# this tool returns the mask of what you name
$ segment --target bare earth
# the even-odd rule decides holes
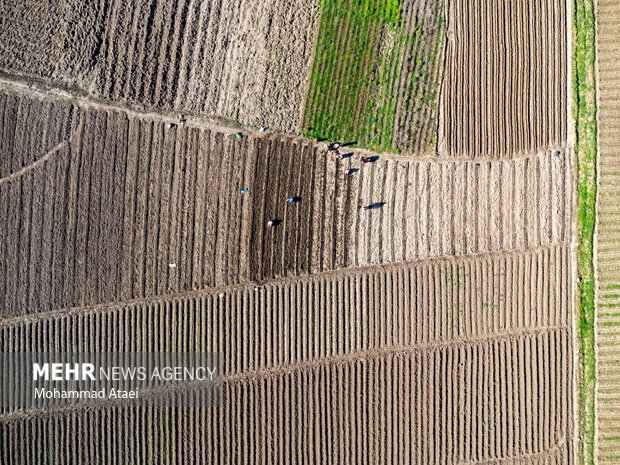
[[[212,351],[222,353],[221,406],[187,417],[183,409],[149,410],[144,421],[129,427],[137,437],[131,447],[156,456],[166,453],[156,446],[174,432],[154,428],[165,414],[177,418],[177,434],[196,442],[179,448],[181,455],[190,454],[208,437],[212,443],[205,454],[206,462],[235,463],[246,454],[266,454],[266,462],[280,461],[294,453],[314,463],[331,461],[335,455],[343,463],[357,463],[361,456],[383,463],[465,463],[536,457],[535,463],[572,463],[572,436],[571,273],[569,246],[553,246],[530,251],[447,259],[314,275],[308,278],[273,281],[256,290],[253,285],[229,288],[193,296],[47,315],[33,321],[16,320],[0,329],[0,338],[12,342],[8,350],[57,350],[98,351]],[[97,426],[80,440],[108,443],[112,451],[70,449],[69,457],[80,456],[90,464],[111,453],[123,463],[132,453],[121,447],[123,436],[114,436],[109,409],[101,406],[95,410],[72,413]],[[32,435],[58,421],[60,415],[40,411],[4,412],[3,421],[11,420],[3,433],[11,437],[27,424]],[[51,451],[67,447],[65,438],[55,437],[49,445]],[[200,388],[174,394],[200,399]],[[18,334],[28,334],[27,340],[14,337]]]
[[[542,0],[534,2],[523,0],[497,0],[486,6],[470,0],[453,0],[448,3],[448,38],[441,109],[439,153],[453,156],[506,158],[564,145],[567,139],[568,113],[568,74],[566,34],[568,18],[565,0]]]
[[[297,0],[184,0],[6,1],[0,12],[0,342],[3,352],[54,351],[212,351],[221,353],[220,407],[204,408],[206,385],[187,385],[168,393],[153,393],[154,403],[20,410],[8,400],[0,402],[0,463],[14,464],[276,464],[575,464],[574,383],[574,253],[575,155],[569,143],[567,17],[565,1],[500,1],[481,9],[470,0],[445,0],[445,18],[437,17],[430,1],[404,0],[404,30],[436,34],[446,47],[428,72],[442,87],[423,109],[408,92],[428,51],[416,47],[403,51],[393,139],[411,148],[411,156],[382,155],[364,165],[360,157],[374,154],[356,149],[340,161],[321,152],[321,145],[299,135],[320,16],[320,2]],[[612,285],[618,258],[599,246],[599,275]],[[603,439],[615,436],[613,399],[598,435],[605,452],[616,450]],[[611,313],[598,334],[617,341]],[[616,293],[599,288],[599,296],[616,305]],[[277,130],[262,134],[246,129],[265,125]],[[614,384],[614,367],[598,375]],[[613,185],[615,173],[608,172],[601,186]],[[176,398],[190,407],[169,407]],[[612,228],[598,240],[616,237]],[[192,114],[182,125],[178,113]]]
[[[46,2],[35,7],[31,3],[11,1],[0,17],[4,26],[0,42],[0,69],[13,75],[45,79],[58,85],[71,87],[94,96],[139,107],[197,113],[256,127],[265,125],[287,132],[299,132],[312,57],[319,11],[317,6],[304,0],[269,0],[258,3],[239,0],[176,0],[171,2],[107,1],[86,5],[81,1]],[[36,9],[37,17],[26,14]],[[61,33],[53,35],[59,23]],[[50,36],[43,42],[41,32]]]
[[[81,115],[73,133],[40,163],[0,181],[0,234],[3,239],[0,294],[4,316],[152,296],[195,289],[358,266],[464,254],[536,247],[569,240],[572,233],[571,221],[573,190],[571,153],[555,152],[501,162],[428,162],[381,160],[363,165],[356,154],[339,162],[319,153],[319,148],[307,141],[277,136],[248,136],[240,140],[231,135],[197,127],[177,126],[168,129],[164,120],[129,116],[125,112],[91,107],[70,110]],[[360,206],[385,201],[381,209],[362,211]],[[289,196],[301,196],[301,203],[290,205],[285,202]],[[266,226],[270,218],[283,221],[275,229]],[[347,176],[344,169],[355,166],[361,171]]]

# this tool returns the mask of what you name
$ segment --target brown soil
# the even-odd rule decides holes
[[[107,10],[106,2],[86,2],[79,0],[63,0],[59,1],[47,0],[6,0],[0,13],[0,68],[4,72],[28,78],[45,78],[51,82],[73,88],[78,86],[85,90],[91,90],[93,68],[99,54],[102,31]]]
[[[453,0],[447,3],[448,39],[443,87],[439,152],[447,155],[472,157],[485,156],[503,158],[564,145],[567,139],[568,97],[567,29],[568,19],[565,0],[543,0],[534,2],[523,0],[501,0],[485,6],[466,0]]]
[[[617,463],[620,457],[620,371],[617,366],[620,356],[620,211],[618,200],[620,196],[620,153],[618,139],[620,131],[620,68],[618,64],[618,22],[620,18],[617,1],[597,0],[597,70],[598,85],[596,91],[599,99],[598,112],[598,160],[597,236],[595,244],[597,299],[595,320],[596,324],[596,413],[596,464],[607,465]]]
[[[18,76],[42,78],[58,85],[74,88],[100,98],[130,103],[138,107],[199,113],[256,127],[265,125],[284,131],[299,133],[314,44],[319,11],[317,6],[304,0],[250,2],[238,0],[176,0],[171,2],[133,1],[80,2],[76,0],[60,2],[37,2],[36,8],[31,2],[13,1],[0,13],[0,70]]]
[[[38,97],[28,97],[0,91],[0,183],[6,182],[9,177],[14,176],[22,170],[30,166],[61,143],[67,141],[79,123],[79,108],[67,101],[59,100],[45,100]]]
[[[155,416],[132,427],[134,441],[129,448],[117,448],[122,438],[114,438],[106,417],[136,419],[103,409],[74,411],[68,416],[98,427],[91,429],[75,424],[83,441],[110,444],[121,463],[131,459],[142,447],[161,454],[155,446],[172,434],[196,439],[175,443],[177,458],[201,450],[196,443],[210,439],[207,456],[219,463],[234,463],[247,450],[266,455],[268,463],[284,463],[294,450],[296,459],[309,455],[313,463],[329,461],[334,454],[347,463],[355,463],[361,455],[374,457],[376,462],[409,463],[412,456],[416,463],[465,463],[538,456],[570,461],[574,454],[570,445],[572,432],[571,271],[569,246],[555,246],[534,251],[379,267],[269,283],[256,292],[253,285],[228,289],[189,298],[162,300],[14,322],[1,328],[0,338],[11,342],[7,350],[39,349],[90,351],[216,351],[222,354],[222,395],[220,408],[199,410],[200,415],[185,416],[184,409],[145,409],[144,414]],[[4,436],[25,427],[33,433],[58,420],[55,414],[17,412],[1,418]],[[98,449],[73,450],[69,437],[58,436],[48,444],[51,457],[56,450],[84,453],[87,463],[97,463]],[[152,430],[162,414],[175,416],[175,429]],[[174,394],[199,398],[201,390]],[[28,334],[27,341],[17,334]]]
[[[466,0],[446,1],[446,52],[428,70],[433,83],[446,59],[439,114],[430,106],[420,112],[406,90],[428,52],[419,47],[403,55],[393,140],[408,141],[415,126],[414,153],[425,152],[437,132],[440,160],[387,157],[362,165],[360,150],[342,161],[322,154],[311,140],[271,134],[235,137],[234,130],[204,124],[208,118],[299,133],[319,14],[316,3],[302,0],[24,1],[7,0],[0,13],[0,74],[25,83],[42,82],[47,89],[43,98],[28,90],[0,92],[0,345],[4,351],[217,351],[222,355],[219,408],[113,405],[16,411],[9,400],[0,399],[0,464],[287,463],[575,464],[573,409],[573,256],[574,154],[567,147],[567,10],[560,0],[496,2],[482,10]],[[421,17],[441,22],[429,9],[433,2],[404,0],[403,26],[411,33]],[[185,386],[158,400],[175,398],[204,407],[205,386]],[[613,253],[599,262],[601,273],[618,271]],[[59,97],[53,87],[87,98]],[[173,113],[194,113],[183,125]],[[377,202],[382,206],[368,211],[359,207]],[[289,196],[301,196],[301,203],[286,203]],[[613,327],[600,333],[618,339]],[[613,420],[614,402],[604,418]],[[344,169],[360,168],[350,177]]]
[[[166,127],[165,120],[129,116],[124,112],[91,108],[80,110],[81,122],[68,142],[42,163],[0,183],[0,219],[5,243],[0,301],[4,301],[3,316],[129,299],[347,267],[480,252],[534,247],[569,240],[573,193],[570,155],[549,153],[500,163],[379,161],[361,166],[358,153],[340,162],[317,153],[317,148],[307,141],[274,136],[238,138],[215,131],[185,126]],[[386,202],[380,209],[364,211],[359,206],[376,202]],[[301,196],[301,203],[290,205],[285,201],[289,196]],[[347,177],[344,168],[357,165],[359,172]],[[266,226],[269,219],[282,220],[276,228]],[[248,195],[239,191],[248,186]]]

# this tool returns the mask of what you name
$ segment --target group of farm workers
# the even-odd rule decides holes
[[[351,152],[345,154],[340,152],[340,150],[344,145],[336,141],[324,145],[322,152],[324,154],[332,154],[337,161],[344,158],[348,158],[354,154]],[[385,204],[382,202],[376,202],[376,203],[360,206],[364,210],[370,210],[379,208]],[[380,158],[377,156],[365,156],[360,159],[363,164],[372,163]],[[301,202],[302,198],[298,196],[291,196],[286,199],[287,203],[292,204],[296,204]],[[267,225],[270,227],[274,227],[280,224],[282,220],[275,218],[268,220]],[[345,175],[350,176],[359,171],[359,168],[352,167],[345,169]],[[178,123],[184,126],[187,121],[187,116],[183,114],[179,115]],[[240,192],[243,194],[249,194],[249,187],[243,187]],[[169,129],[175,126],[175,122],[168,122],[165,126]],[[259,133],[265,133],[268,129],[265,125],[259,129]],[[239,139],[243,139],[243,133],[238,131],[235,135]]]
[[[326,154],[332,154],[336,160],[347,158],[353,155],[353,153],[342,154],[339,150],[344,146],[338,142],[326,143],[321,153]],[[371,210],[379,208],[383,206],[385,202],[376,202],[374,203],[361,206],[361,210]],[[360,159],[363,164],[371,163],[376,161],[380,158],[377,156],[365,156]],[[290,196],[286,201],[290,204],[295,204],[301,202],[301,197],[297,196]],[[281,223],[280,219],[275,218],[270,220],[266,223],[269,227],[273,227],[277,226]],[[345,174],[350,176],[359,171],[359,168],[352,167],[345,169]],[[242,193],[246,193],[248,192],[247,188],[242,189]]]

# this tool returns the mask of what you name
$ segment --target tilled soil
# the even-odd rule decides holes
[[[210,1],[179,0],[170,2],[130,2],[131,8],[123,1],[111,2],[108,23],[95,75],[99,96],[116,101],[130,101],[147,106],[203,113],[256,126],[266,125],[286,131],[299,131],[313,47],[318,8],[313,3],[300,0],[250,2],[238,0]]]
[[[92,73],[100,50],[103,28],[108,7],[105,2],[74,0],[55,1],[51,0],[5,0],[0,13],[0,68],[3,72],[26,78],[43,78],[48,82],[72,88],[78,87],[86,92],[92,90]]]
[[[241,138],[201,128],[177,126],[167,128],[164,120],[131,116],[121,111],[81,109],[80,123],[70,138],[42,163],[0,183],[1,269],[0,301],[4,302],[2,314],[6,316],[51,309],[120,301],[195,289],[350,267],[442,256],[536,247],[570,239],[573,190],[571,153],[555,152],[500,163],[376,161],[363,165],[356,154],[339,162],[324,154],[308,141],[275,136]],[[289,196],[300,196],[301,203],[287,204]],[[355,166],[361,170],[346,176],[345,168]],[[360,206],[379,203],[377,209],[362,210]],[[282,222],[273,228],[266,225],[271,218]]]
[[[439,152],[451,156],[504,158],[563,145],[567,142],[568,112],[568,75],[567,30],[569,18],[564,0],[544,0],[533,2],[525,0],[500,0],[488,5],[468,0],[454,0],[447,3],[448,38],[442,95]]]
[[[141,107],[197,113],[257,127],[264,125],[290,132],[299,132],[315,40],[318,5],[302,0],[273,0],[257,2],[238,0],[177,0],[170,2],[146,0],[87,2],[67,0],[63,2],[10,2],[0,15],[3,26],[0,40],[0,69],[12,75],[41,78],[58,85],[79,89],[96,97]]]
[[[411,40],[399,53],[398,85],[390,86],[384,102],[396,99],[393,144],[407,153],[431,155],[437,134],[440,160],[383,157],[363,165],[359,151],[337,161],[310,140],[268,133],[236,135],[203,123],[210,116],[234,125],[264,126],[299,135],[316,40],[319,4],[302,0],[7,1],[0,13],[0,72],[4,78],[60,88],[83,99],[0,92],[0,345],[4,352],[111,351],[111,352],[213,351],[221,355],[219,387],[222,390],[218,408],[205,407],[208,388],[204,386],[183,386],[144,405],[91,405],[57,410],[16,410],[9,396],[0,401],[0,464],[313,463],[575,464],[573,282],[574,153],[567,146],[567,17],[564,1],[501,1],[483,8],[469,0],[445,1],[445,19],[433,1],[403,0],[402,28],[411,36],[437,40]],[[612,342],[603,351],[601,379],[613,386],[615,371],[605,365],[616,353],[613,309],[600,315],[599,340]],[[611,287],[598,291],[611,308],[618,302],[613,277],[618,258],[599,244],[599,273]],[[613,453],[615,402],[599,402],[610,391],[601,383],[598,403],[605,408],[598,443]],[[613,204],[606,209],[611,220],[602,241],[615,238]],[[200,114],[184,125],[171,112]],[[382,31],[380,47],[387,49],[395,38]],[[602,182],[608,187],[614,183],[613,162]],[[344,80],[350,66],[365,66],[361,61],[339,67]],[[129,112],[122,105],[169,115]],[[443,82],[437,111],[436,83]]]
[[[617,135],[620,131],[620,112],[619,95],[620,77],[617,48],[619,35],[617,25],[620,18],[618,11],[619,1],[597,0],[597,35],[598,83],[597,90],[600,100],[598,125],[598,161],[597,236],[595,245],[596,269],[596,351],[596,463],[603,465],[617,463],[620,456],[620,372],[617,367],[620,354],[620,210],[618,202],[620,195],[620,148]]]
[[[46,445],[51,464],[70,457],[80,457],[83,463],[98,463],[104,456],[125,463],[146,456],[180,462],[192,456],[192,463],[234,463],[244,457],[254,463],[318,463],[336,459],[343,463],[359,463],[360,457],[373,457],[372,463],[463,463],[506,460],[531,463],[573,463],[571,313],[572,288],[570,246],[554,246],[534,251],[496,254],[371,268],[268,283],[256,290],[253,285],[186,297],[44,316],[36,320],[17,320],[1,327],[0,336],[7,350],[107,351],[213,351],[221,353],[220,406],[187,414],[185,407],[140,409],[142,420],[116,407],[72,408],[62,416],[43,412],[12,412],[5,407],[0,433],[10,447],[3,450],[5,460],[19,449],[13,446],[18,431],[34,435],[53,427],[63,418],[73,422],[79,445],[63,433],[52,437]],[[186,389],[173,394],[178,401],[198,404],[205,393],[200,389]],[[120,447],[124,436],[116,434],[120,420],[133,439],[128,447]],[[168,442],[175,452],[154,446]],[[162,422],[176,427],[159,429]]]
[[[15,175],[55,149],[58,144],[67,141],[79,122],[79,108],[67,101],[61,100],[46,100],[36,97],[27,97],[23,95],[17,95],[0,91],[0,183],[6,182],[6,178]]]

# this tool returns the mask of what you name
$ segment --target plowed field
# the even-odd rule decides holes
[[[499,0],[487,3],[470,0],[98,0],[6,0],[0,9],[0,354],[71,352],[213,352],[219,354],[219,404],[209,406],[210,384],[184,383],[163,391],[145,390],[145,398],[133,403],[103,401],[65,406],[19,404],[26,389],[10,376],[0,379],[0,465],[131,464],[495,464],[577,464],[585,431],[577,431],[575,379],[576,291],[575,276],[576,156],[571,142],[568,104],[570,7],[562,0]],[[615,108],[602,110],[601,215],[597,242],[599,371],[597,448],[601,463],[615,463],[619,399],[615,395],[619,297],[616,206]],[[614,35],[601,35],[601,94],[615,103]],[[323,143],[301,135],[342,141],[341,159],[324,152]],[[601,28],[615,25],[611,9]],[[401,154],[372,153],[358,147]],[[602,12],[614,2],[601,0]]]
[[[169,2],[146,0],[83,2],[77,0],[30,2],[12,1],[0,13],[0,69],[13,75],[42,78],[64,87],[69,86],[103,99],[130,103],[134,106],[197,113],[254,126],[268,125],[289,132],[299,132],[315,40],[318,6],[303,0],[271,0],[258,3],[239,0],[181,0]]]
[[[620,103],[619,99],[620,74],[617,49],[619,36],[617,25],[620,17],[617,12],[620,5],[619,1],[597,0],[597,41],[599,109],[599,181],[597,236],[596,248],[597,293],[596,308],[597,380],[596,397],[596,460],[600,465],[617,463],[620,459],[620,372],[618,368],[620,353],[620,208],[618,202],[620,195],[620,145],[617,140],[620,129]]]
[[[116,101],[130,101],[147,106],[203,113],[256,126],[268,125],[291,132],[299,130],[313,47],[318,8],[311,2],[300,0],[250,2],[239,0],[211,0],[204,2],[192,0],[177,0],[170,2],[147,1],[133,2],[111,1],[108,23],[94,77],[99,96]]]
[[[568,99],[567,28],[568,19],[565,0],[543,0],[534,2],[526,0],[500,0],[485,5],[469,0],[450,1],[448,12],[448,38],[442,95],[439,152],[450,156],[487,157],[500,158],[543,150],[565,145],[567,138]]]
[[[33,164],[41,163],[41,158],[47,156],[58,149],[60,144],[66,143],[72,133],[76,129],[79,119],[79,108],[67,101],[61,100],[44,100],[40,97],[30,97],[22,95],[17,95],[0,91],[0,184],[8,182],[12,177],[17,176],[22,170],[31,168]]]
[[[214,286],[349,267],[441,256],[533,247],[570,239],[573,190],[570,153],[556,152],[500,163],[378,161],[361,166],[358,154],[339,162],[318,153],[318,148],[306,141],[275,136],[236,138],[232,135],[194,127],[167,127],[164,119],[132,116],[122,111],[82,108],[79,123],[69,141],[40,163],[18,176],[0,181],[1,271],[0,299],[4,316],[43,310],[118,301]],[[379,209],[364,211],[359,206],[385,201]],[[299,195],[303,201],[289,206],[285,199]],[[283,222],[273,229],[266,226],[269,219],[279,219]],[[360,171],[346,176],[344,169],[355,165]]]
[[[222,403],[217,409],[200,408],[197,415],[186,415],[184,408],[139,410],[143,419],[105,408],[72,410],[63,416],[41,412],[6,412],[2,419],[2,438],[12,445],[19,430],[35,435],[61,421],[75,421],[78,444],[69,436],[54,436],[50,442],[47,457],[77,456],[91,464],[111,455],[123,463],[143,456],[192,456],[197,463],[232,463],[246,456],[255,461],[316,463],[333,460],[357,464],[359,457],[371,456],[384,463],[462,463],[533,457],[544,463],[572,463],[572,435],[571,272],[569,247],[555,246],[534,251],[386,266],[269,282],[257,290],[251,285],[187,297],[42,316],[34,321],[20,320],[1,326],[0,337],[6,350],[149,351],[216,351],[222,354]],[[121,447],[124,436],[116,433],[120,416],[134,440],[129,448]],[[174,395],[200,399],[200,389]],[[208,438],[211,443],[204,455],[195,448]],[[6,459],[19,448],[11,446],[3,452]],[[169,442],[174,451],[153,445]],[[162,420],[175,427],[159,429]],[[192,438],[190,442],[174,440],[175,436]],[[107,444],[103,450],[92,444]]]

